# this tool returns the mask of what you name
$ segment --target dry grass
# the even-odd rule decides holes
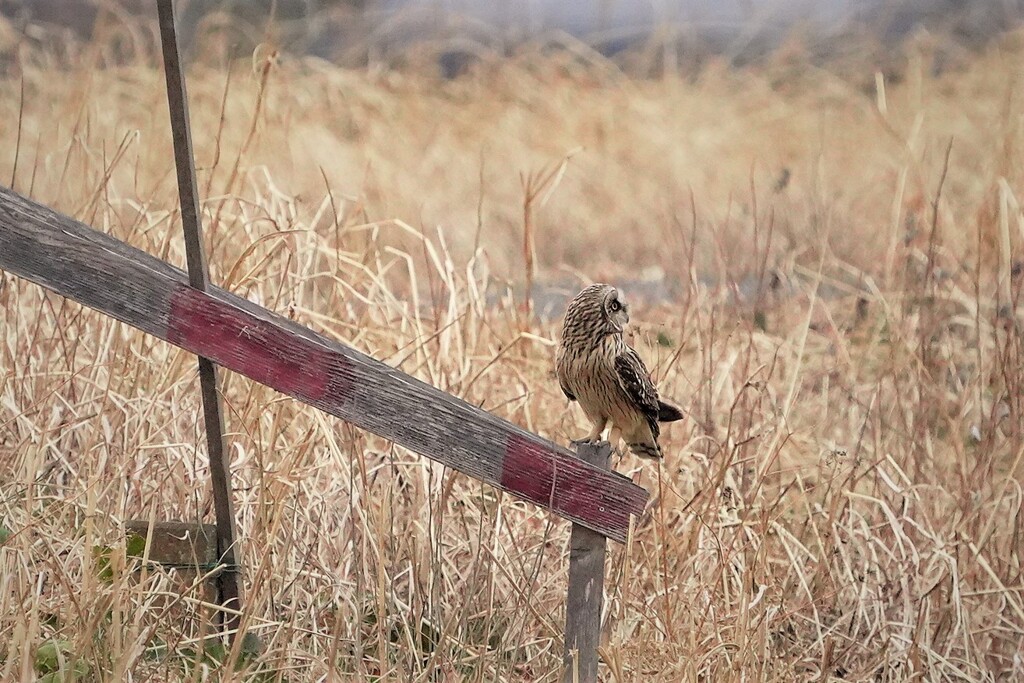
[[[563,444],[586,428],[550,374],[557,321],[528,316],[501,284],[528,276],[550,283],[578,271],[593,279],[626,279],[655,266],[681,283],[677,299],[639,307],[637,342],[664,390],[689,408],[690,418],[667,429],[665,466],[620,462],[659,497],[653,514],[609,560],[605,659],[610,680],[1007,680],[1024,675],[1024,583],[1021,566],[1022,348],[1015,309],[1022,238],[1020,35],[935,76],[926,46],[910,45],[898,85],[877,80],[869,63],[846,78],[811,67],[796,53],[742,72],[710,64],[693,80],[631,80],[605,62],[531,56],[485,65],[457,81],[441,82],[416,72],[372,74],[295,61],[222,70],[198,66],[190,75],[194,127],[214,280]],[[244,623],[265,642],[261,655],[233,652],[239,679],[554,680],[560,659],[568,529],[565,523],[229,373],[224,383],[248,599]],[[210,616],[202,591],[154,569],[136,576],[125,568],[122,520],[211,517],[193,358],[8,275],[0,275],[0,678],[13,681],[63,664],[98,680],[228,680],[230,675],[192,666]],[[21,191],[179,265],[185,261],[174,206],[173,169],[160,72],[150,67],[53,69],[42,54],[23,55],[24,113],[18,77],[0,82],[0,177]]]

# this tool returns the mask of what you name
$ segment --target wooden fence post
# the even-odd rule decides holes
[[[600,644],[606,549],[607,540],[605,536],[574,522],[571,532],[568,586],[562,683],[597,683],[599,659],[597,649]],[[612,446],[607,441],[594,444],[578,444],[577,455],[586,462],[602,469],[608,469]]]

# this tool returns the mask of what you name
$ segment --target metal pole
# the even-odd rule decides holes
[[[205,292],[209,284],[209,276],[202,236],[198,191],[192,148],[185,78],[182,70],[176,35],[173,0],[158,0],[157,5],[181,211],[186,251],[187,267],[190,286]],[[223,567],[217,581],[219,605],[234,610],[241,610],[240,572],[235,557],[235,534],[233,505],[230,482],[230,464],[225,455],[223,417],[218,389],[217,367],[209,360],[199,356],[198,364],[215,510],[218,554]],[[240,622],[239,614],[225,611],[221,613],[224,626],[232,640]]]

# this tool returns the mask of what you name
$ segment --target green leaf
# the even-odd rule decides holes
[[[168,655],[168,647],[166,642],[162,639],[158,637],[154,637],[144,651],[143,657],[148,660],[162,660]]]
[[[36,652],[34,665],[37,672],[41,674],[53,673],[59,671],[61,658],[67,659],[67,654],[71,648],[70,641],[51,639],[40,645]]]
[[[75,681],[84,679],[88,677],[90,673],[90,668],[88,662],[84,659],[80,658],[76,658],[72,664],[71,669],[71,680]]]
[[[260,655],[263,650],[263,645],[258,636],[250,632],[246,632],[242,639],[240,660],[245,661],[251,661]]]
[[[46,673],[56,671],[59,667],[58,651],[56,643],[49,641],[39,647],[36,652],[35,659],[35,668],[38,673]]]
[[[73,683],[87,678],[90,672],[88,664],[83,659],[78,659],[71,665],[70,670],[59,670],[50,672],[43,675],[36,679],[38,683]]]
[[[146,546],[146,542],[145,537],[137,534],[131,534],[128,538],[126,544],[126,553],[128,557],[143,558]]]
[[[215,641],[213,642],[207,642],[204,646],[204,661],[215,666],[222,664],[227,658],[228,652],[223,643]]]
[[[97,574],[100,581],[108,584],[113,582],[113,569],[111,565],[111,556],[114,550],[109,546],[100,546],[98,545],[93,547],[92,552],[96,562]]]

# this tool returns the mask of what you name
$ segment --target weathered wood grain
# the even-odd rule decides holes
[[[134,536],[150,540],[149,544],[138,557],[146,556],[150,562],[154,562],[178,569],[194,569],[205,573],[223,562],[217,547],[216,529],[215,525],[181,522],[160,521],[152,524],[152,534],[150,538],[150,522],[146,520],[126,520],[124,524],[128,541]]]
[[[570,552],[564,652],[563,683],[597,683],[599,663],[598,648],[600,644],[606,550],[606,540],[604,536],[578,524],[573,524],[570,539]],[[603,469],[608,469],[611,449],[607,441],[596,444],[579,444],[578,449],[580,460]]]
[[[641,515],[649,493],[621,475],[580,462],[571,452],[357,351],[214,286],[206,294],[188,286],[184,272],[156,258],[0,186],[0,267],[267,385],[473,477],[521,497],[620,542],[624,543],[631,515]]]
[[[172,577],[180,588],[190,591],[200,577],[206,578],[199,590],[199,594],[207,603],[216,604],[220,596],[217,579],[228,569],[218,550],[216,525],[185,522],[157,521],[152,523],[152,533],[150,537],[150,520],[125,520],[125,526],[128,555],[133,558],[147,558],[150,565],[157,564],[173,570]],[[136,537],[141,538],[141,543],[136,543]]]

